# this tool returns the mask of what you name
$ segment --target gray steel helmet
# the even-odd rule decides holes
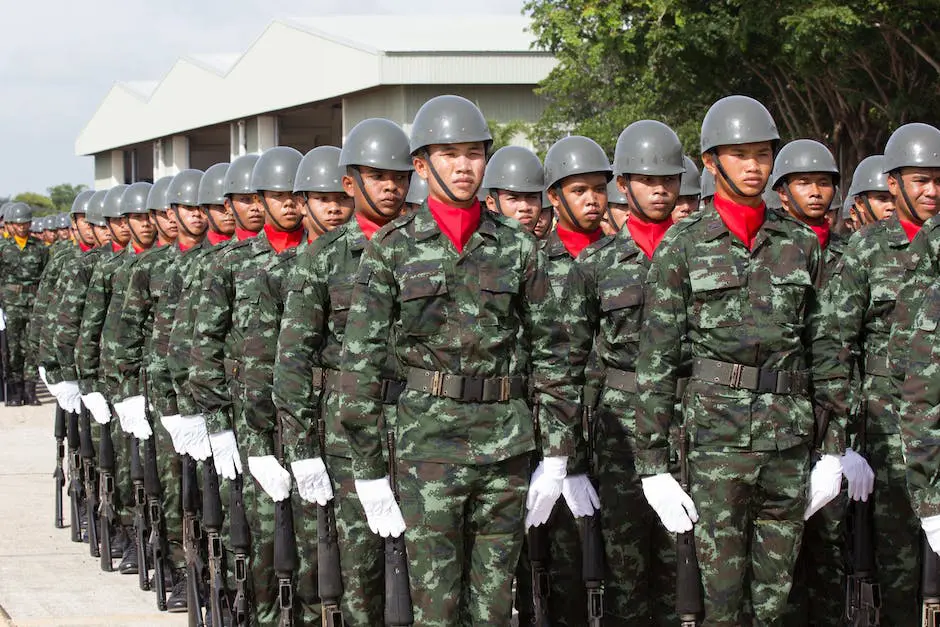
[[[482,141],[489,147],[492,141],[492,136],[486,120],[479,108],[472,102],[462,97],[454,95],[442,95],[430,99],[422,105],[416,114],[413,122],[410,141],[410,153],[414,154],[429,145],[467,143]]]
[[[300,152],[293,148],[285,146],[275,146],[265,151],[255,163],[250,180],[250,186],[254,192],[268,191],[293,192],[295,175],[303,156]]]
[[[104,217],[104,202],[109,190],[100,190],[95,192],[89,201],[86,212],[86,220],[94,226],[102,227],[106,226],[106,221]]]
[[[4,220],[5,213],[9,206],[13,204],[12,202],[7,202],[0,205],[0,221]]]
[[[625,194],[620,191],[615,180],[612,179],[607,185],[607,189],[608,203],[624,205],[628,205],[628,200]]]
[[[172,176],[165,176],[154,182],[149,192],[146,204],[148,210],[155,211],[167,211],[169,208],[169,203],[167,199],[167,190],[174,177]]]
[[[839,170],[833,155],[826,146],[814,140],[808,139],[799,139],[787,143],[779,152],[775,159],[772,173],[769,181],[772,188],[778,187],[787,175],[799,173],[827,173],[833,175],[833,183],[837,185],[840,180]]]
[[[505,146],[494,153],[487,163],[481,187],[490,191],[495,190],[504,190],[525,193],[541,192],[544,188],[544,176],[542,164],[533,151],[520,146]]]
[[[640,174],[654,176],[667,176],[680,174],[685,171],[685,167],[681,142],[676,134],[667,124],[654,120],[640,120],[631,124],[623,130],[617,140],[613,165],[615,175],[628,174]]]
[[[297,169],[294,185],[294,192],[341,193],[345,191],[342,182],[342,178],[345,173],[344,168],[339,165],[341,149],[334,146],[318,146],[307,153],[302,159]]]
[[[774,209],[782,209],[783,205],[778,193],[771,184],[769,180],[762,194],[762,198],[767,208]]]
[[[348,166],[365,166],[377,169],[403,172],[413,170],[409,140],[404,131],[392,121],[382,118],[370,118],[360,122],[349,132],[344,143],[339,160],[339,166],[344,168]]]
[[[710,107],[703,120],[701,131],[701,150],[703,154],[719,146],[734,145],[767,141],[776,143],[779,139],[779,134],[773,118],[765,106],[755,99],[741,95],[731,95],[717,101]]]
[[[683,159],[685,166],[685,170],[681,178],[679,196],[702,196],[702,185],[701,176],[697,167],[693,160],[688,156],[684,156]]]
[[[836,185],[834,191],[833,197],[830,204],[829,211],[838,211],[842,205],[843,199],[841,193],[841,189],[839,185]]]
[[[548,209],[553,209],[554,207],[546,191],[542,191],[542,198],[541,207],[543,210]]]
[[[44,218],[35,218],[30,223],[29,232],[33,234],[38,234],[43,232],[43,228]]]
[[[71,226],[71,221],[68,213],[57,214],[54,225],[55,230],[65,229],[69,229]]]
[[[87,210],[88,202],[95,192],[92,190],[83,190],[74,199],[69,213],[72,215],[81,214],[85,214]]]
[[[251,185],[251,178],[254,166],[260,157],[258,154],[246,154],[235,159],[228,168],[222,191],[224,196],[228,196],[232,194],[252,194],[256,192]]]
[[[854,204],[854,197],[850,196],[846,196],[842,203],[842,207],[841,216],[843,221],[848,220],[851,216],[851,210]]]
[[[167,202],[170,206],[175,205],[199,206],[198,197],[198,191],[204,172],[197,169],[186,169],[176,174],[167,189],[166,196]]]
[[[715,181],[714,176],[707,168],[703,168],[701,174],[701,198],[708,198],[715,195]]]
[[[148,213],[148,209],[147,205],[149,194],[153,186],[147,182],[135,182],[126,189],[121,200],[121,211],[122,215],[138,214],[144,214]]]
[[[44,232],[45,231],[55,231],[55,221],[57,217],[56,215],[51,215],[43,218],[41,225]]]
[[[876,191],[885,192],[889,192],[884,167],[884,159],[883,155],[871,155],[862,160],[855,169],[847,195],[848,199],[864,193]]]
[[[6,222],[15,223],[28,223],[32,222],[33,208],[25,202],[12,202],[7,208],[5,215]]]
[[[412,173],[410,181],[409,190],[405,200],[406,203],[413,204],[421,204],[425,202],[429,194],[427,181],[419,176],[417,173]]]
[[[230,164],[226,162],[215,164],[209,167],[203,175],[199,184],[197,192],[197,201],[199,205],[224,205],[224,200],[223,187],[225,183],[226,177]]]
[[[933,126],[922,123],[908,123],[895,130],[889,138],[885,146],[883,167],[886,174],[905,167],[940,168],[940,130]]]
[[[120,184],[111,188],[106,195],[102,207],[102,216],[106,218],[119,218],[123,215],[121,211],[121,202],[128,185],[124,184]]]
[[[592,139],[581,136],[568,136],[558,141],[550,147],[545,157],[544,168],[545,188],[550,188],[556,185],[563,179],[572,175],[597,172],[605,174],[608,182],[612,179],[613,175],[611,166],[607,156],[601,147]]]

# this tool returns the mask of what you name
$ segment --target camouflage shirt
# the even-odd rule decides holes
[[[644,476],[668,471],[670,430],[682,424],[676,415],[677,385],[686,356],[694,362],[703,359],[760,368],[767,371],[802,372],[806,378],[811,359],[811,343],[817,315],[816,289],[822,268],[818,239],[812,231],[799,223],[769,210],[750,250],[728,230],[712,204],[672,227],[656,252],[645,283],[643,324],[636,364],[640,399],[636,415],[637,472]],[[692,378],[682,398],[682,416],[693,447],[720,450],[768,451],[783,450],[808,443],[813,432],[813,408],[808,395],[764,393]]]
[[[77,246],[68,241],[61,241],[54,246],[51,252],[50,259],[44,270],[33,306],[32,320],[37,321],[30,325],[30,342],[32,349],[38,354],[38,364],[48,369],[50,364],[54,361],[53,356],[54,352],[51,335],[51,331],[55,324],[55,315],[64,285],[60,288],[58,282],[64,268],[69,266],[77,258],[79,251]],[[68,281],[72,275],[67,273]]]
[[[352,298],[341,357],[340,421],[352,447],[355,476],[367,480],[385,475],[380,427],[382,411],[382,381],[391,349],[404,367],[484,378],[527,375],[518,369],[517,345],[522,334],[531,339],[531,375],[540,405],[544,455],[571,457],[575,454],[578,395],[567,366],[568,340],[562,313],[548,283],[544,259],[535,240],[506,218],[483,210],[478,227],[459,254],[424,204],[420,209],[383,227],[366,246]],[[533,420],[525,397],[497,403],[469,403],[408,389],[398,398],[395,440],[401,459],[488,465],[535,449]],[[389,338],[394,328],[395,344],[390,350]]]
[[[99,376],[105,383],[105,387],[110,391],[112,403],[123,399],[121,387],[121,374],[115,359],[115,354],[118,349],[116,333],[120,325],[121,315],[124,302],[134,266],[148,251],[136,252],[131,244],[124,249],[121,265],[114,269],[111,282],[111,295],[101,329]]]
[[[76,350],[76,367],[80,389],[82,393],[100,392],[110,399],[116,391],[108,387],[100,369],[101,342],[104,323],[112,296],[112,284],[114,276],[118,269],[124,265],[128,256],[125,248],[121,250],[103,255],[93,272],[88,286]]]
[[[49,249],[45,246],[30,238],[22,250],[14,243],[0,247],[0,301],[5,309],[19,308],[27,311],[32,308],[36,293],[40,283],[44,269],[49,260]]]
[[[75,349],[79,336],[81,322],[83,315],[87,291],[95,266],[99,260],[112,253],[109,246],[101,246],[79,254],[74,264],[74,270],[63,273],[57,285],[62,289],[62,295],[55,316],[55,327],[52,333],[52,344],[55,348],[55,359],[47,373],[49,383],[57,383],[64,380],[77,381],[75,361]]]

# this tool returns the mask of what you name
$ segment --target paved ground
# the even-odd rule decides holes
[[[186,625],[186,614],[169,615],[156,610],[153,594],[139,590],[136,577],[102,572],[97,559],[89,555],[88,544],[71,543],[68,529],[55,529],[52,472],[55,466],[55,443],[52,435],[54,404],[48,400],[40,407],[7,408],[0,403],[0,624],[21,627],[57,626],[149,626]],[[68,526],[68,502],[65,494],[66,521]]]

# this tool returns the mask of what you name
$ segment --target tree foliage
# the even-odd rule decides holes
[[[936,124],[940,115],[940,0],[795,0],[786,2],[731,0],[528,0],[524,9],[530,16],[538,47],[554,52],[560,63],[538,89],[549,103],[543,116],[533,130],[533,139],[543,147],[570,132],[589,135],[611,152],[621,129],[636,119],[653,118],[666,122],[678,132],[690,154],[697,155],[700,124],[708,105],[731,93],[747,94],[764,102],[773,114],[784,139],[810,137],[829,144],[846,175],[865,156],[881,151],[890,132],[902,123],[916,120]]]
[[[53,214],[57,212],[55,206],[50,198],[41,194],[33,192],[22,192],[13,197],[13,202],[23,202],[32,206],[34,210],[33,214],[35,217]]]
[[[500,123],[492,120],[487,121],[493,140],[490,152],[494,152],[502,147],[519,143],[515,139],[518,135],[528,138],[531,133],[531,126],[520,120],[515,120],[505,123]]]
[[[50,199],[58,212],[65,212],[69,211],[76,196],[88,187],[84,184],[75,185],[67,183],[63,183],[46,189]]]

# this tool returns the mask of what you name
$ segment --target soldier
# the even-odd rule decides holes
[[[485,202],[488,209],[497,212],[520,223],[525,230],[532,232],[541,212],[541,194],[543,190],[543,180],[542,165],[538,158],[532,151],[520,146],[506,146],[496,151],[489,160],[482,186],[487,192]]]
[[[543,190],[541,204],[541,211],[533,230],[533,235],[539,240],[544,240],[552,230],[554,225],[554,208],[549,198],[547,193]]]
[[[621,230],[627,219],[629,214],[629,202],[625,195],[620,190],[616,181],[612,178],[607,187],[607,208],[601,223],[601,227],[605,235],[611,236],[616,234]]]
[[[2,235],[3,239],[9,239],[9,233],[6,227],[5,220],[6,210],[14,203],[10,202],[5,202],[0,208],[0,230],[2,230]]]
[[[559,333],[558,316],[535,242],[502,215],[482,210],[476,195],[483,176],[486,150],[492,139],[484,117],[474,104],[458,96],[438,96],[425,103],[415,116],[410,148],[416,171],[429,182],[429,199],[419,211],[389,223],[366,247],[354,289],[341,358],[339,415],[351,447],[356,490],[371,529],[384,537],[405,534],[416,624],[451,625],[466,620],[482,624],[510,623],[512,577],[522,544],[521,516],[528,501],[530,524],[544,524],[562,491],[569,457],[575,450],[576,392],[565,374],[567,351],[552,333]],[[389,358],[398,358],[408,379],[396,408],[395,437],[390,441],[402,507],[397,505],[383,457],[382,382]],[[534,424],[527,403],[529,386],[515,344],[522,333],[532,342],[531,371],[540,404],[543,460],[536,471],[526,500],[530,454],[535,447]],[[387,340],[395,327],[394,348]]]
[[[43,229],[42,225],[44,220],[42,217],[31,220],[28,228],[29,238],[36,241],[36,242],[44,245],[42,237]],[[33,210],[31,206],[27,205],[31,211]]]
[[[342,174],[337,165],[340,155],[340,149],[332,146],[320,146],[308,152],[300,164],[295,181],[295,194],[300,194],[300,203],[305,209],[304,225],[307,232],[307,242],[311,243],[321,236],[346,223],[353,213],[353,199],[346,194],[342,182]]]
[[[57,236],[56,227],[55,223],[57,218],[56,214],[44,217],[42,227],[43,228],[42,235],[42,240],[46,246],[50,246],[57,241],[58,237]]]
[[[0,247],[0,276],[3,282],[0,288],[0,301],[3,307],[2,315],[5,321],[9,355],[5,374],[8,393],[6,406],[22,406],[25,400],[30,403],[36,396],[35,365],[25,372],[27,359],[30,319],[34,302],[43,271],[48,261],[48,249],[29,238],[28,231],[32,218],[32,209],[24,203],[14,203],[6,210],[6,225],[13,235],[12,244]]]
[[[871,224],[889,217],[895,212],[895,203],[888,188],[887,177],[883,171],[884,155],[871,155],[862,160],[856,168],[852,180],[847,196],[852,199],[852,219],[858,231],[863,225]]]
[[[715,193],[715,177],[707,167],[703,167],[700,178],[701,182],[701,208],[708,204],[707,203],[711,201]]]
[[[686,171],[682,174],[678,200],[671,217],[674,224],[687,217],[699,209],[700,201],[702,193],[701,176],[697,167],[692,159],[684,155],[683,160]]]
[[[762,104],[746,96],[729,96],[713,104],[703,120],[701,138],[703,162],[714,176],[717,190],[712,202],[671,231],[653,259],[645,289],[643,330],[637,364],[637,383],[641,400],[637,410],[636,465],[646,498],[668,530],[677,534],[693,530],[704,589],[706,620],[715,625],[743,625],[748,605],[756,623],[774,624],[785,607],[806,510],[811,461],[809,447],[813,426],[809,365],[816,284],[822,269],[817,238],[806,228],[767,209],[761,197],[771,171],[778,134],[773,118]],[[812,472],[811,502],[818,506],[837,494],[842,475],[838,455],[826,454]],[[688,428],[691,452],[688,457],[691,498],[669,472],[670,431]],[[692,362],[691,377],[677,413],[677,388],[684,364]],[[829,428],[840,432],[838,419]]]
[[[413,173],[409,184],[408,193],[405,201],[404,212],[409,213],[417,211],[427,198],[428,194],[427,182],[415,173]]]
[[[56,216],[55,229],[56,238],[60,241],[66,241],[70,240],[72,236],[71,231],[71,222],[68,213],[63,213]]]

